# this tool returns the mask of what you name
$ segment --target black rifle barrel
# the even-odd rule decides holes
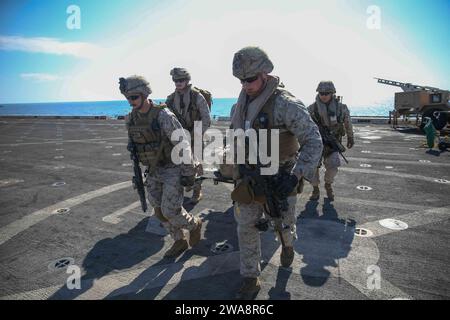
[[[139,161],[137,153],[136,146],[133,142],[132,147],[130,153],[130,157],[133,162],[134,175],[132,179],[133,185],[135,189],[137,189],[138,194],[140,199],[141,205],[143,212],[147,212],[147,207],[145,189],[144,183],[143,181],[141,168],[139,164]]]

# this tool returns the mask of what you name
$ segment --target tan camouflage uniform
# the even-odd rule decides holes
[[[151,205],[155,210],[155,214],[167,230],[175,240],[184,239],[183,229],[191,231],[197,227],[198,219],[186,211],[182,206],[184,198],[181,183],[181,176],[191,176],[195,174],[195,170],[193,166],[191,157],[190,163],[177,165],[170,163],[159,165],[147,175],[146,181],[148,194],[148,199]],[[158,114],[157,121],[161,132],[174,146],[179,142],[171,140],[171,136],[174,131],[178,129],[182,130],[182,126],[172,112],[165,107],[154,106],[152,101],[148,100],[153,107],[162,108]],[[139,94],[146,98],[151,92],[150,86],[146,80],[139,76],[132,76],[124,80],[123,87],[121,84],[121,91],[124,95]],[[132,114],[145,122],[148,113],[143,113],[136,111]],[[131,112],[125,119],[127,130],[130,130],[131,118]],[[182,149],[184,154],[191,154],[190,145]],[[157,215],[160,208],[162,217]],[[186,135],[183,140],[187,140]]]
[[[173,104],[171,107],[175,109],[178,114],[182,117],[187,124],[191,124],[194,121],[202,121],[202,136],[195,138],[203,140],[203,135],[210,126],[211,124],[210,109],[206,100],[202,94],[197,94],[194,105],[198,112],[200,119],[191,119],[191,115],[188,111],[188,108],[191,103],[191,96],[192,84],[189,84],[182,92],[176,91],[166,100],[166,104],[169,104],[169,100],[173,95]],[[171,70],[171,75],[173,80],[178,79],[191,79],[189,72],[184,68],[175,68]],[[194,163],[197,177],[203,175],[203,167],[201,163],[201,159],[194,158]],[[191,138],[191,142],[192,150],[194,151],[194,134],[193,129],[190,130]],[[192,188],[199,190],[201,187],[201,180],[195,182],[194,186]],[[187,188],[188,191],[191,188]]]
[[[318,95],[316,97],[316,102],[310,105],[308,109],[313,119],[317,117],[318,114],[320,122],[330,129],[330,130],[341,143],[343,134],[347,134],[347,139],[353,140],[353,129],[349,110],[347,106],[337,101],[337,100],[333,94],[332,99],[328,105],[323,104]],[[325,146],[323,156],[323,163],[325,167],[325,172],[324,179],[325,183],[331,185],[334,181],[334,179],[338,172],[338,167],[341,166],[341,160],[338,152],[329,152]],[[319,168],[317,168],[314,177],[311,181],[312,186],[318,187],[320,183],[320,179]],[[339,115],[342,117],[343,125],[342,127],[338,124],[336,116],[330,116],[330,114]],[[334,90],[334,84],[331,88]]]
[[[187,176],[195,174],[194,166],[182,164],[180,165],[169,164],[162,167],[158,167],[153,174],[147,176],[147,187],[149,203],[155,208],[160,207],[163,215],[168,221],[163,223],[164,227],[172,236],[175,240],[183,239],[183,234],[182,229],[191,230],[196,227],[196,221],[193,215],[187,212],[182,206],[184,198],[183,188],[180,183],[180,176]],[[181,125],[176,119],[175,115],[167,109],[163,109],[159,114],[158,121],[160,125],[162,132],[170,139],[172,132],[177,129],[182,129]]]
[[[192,85],[190,85],[182,92],[174,91],[175,97],[174,106],[179,114],[183,116],[183,117],[188,124],[192,122],[191,116],[187,111],[187,107],[190,103],[190,93]],[[196,120],[202,122],[202,136],[210,126],[211,122],[210,113],[209,107],[203,95],[199,94],[198,93],[197,98],[195,105],[198,109],[200,120]],[[203,167],[200,160],[194,157],[194,160],[196,172],[196,176],[203,176]],[[194,145],[194,134],[193,130],[190,132],[191,136],[191,144],[192,150]],[[181,95],[183,95],[183,99],[185,108],[180,108]],[[194,184],[197,186],[202,182],[198,181]],[[203,139],[203,136],[199,137],[196,137],[196,139]]]
[[[280,166],[286,165],[291,168],[293,173],[297,173],[308,179],[312,178],[322,153],[322,141],[317,126],[312,120],[303,103],[282,87],[278,78],[273,76],[268,76],[269,80],[264,90],[259,96],[264,95],[271,88],[275,88],[281,92],[276,98],[274,102],[273,114],[274,126],[280,126],[280,133],[285,130],[290,131],[298,140],[301,150],[297,156],[280,162]],[[240,251],[240,273],[245,278],[257,278],[260,274],[261,244],[259,231],[255,226],[262,216],[264,211],[262,205],[256,202],[248,204],[235,203],[234,210],[234,215],[238,225],[238,235]],[[289,206],[287,212],[282,212],[284,229],[283,238],[286,247],[292,247],[296,237],[296,217],[295,208],[297,196],[289,196],[288,201]],[[251,77],[255,74],[238,72],[242,70],[253,70],[252,66],[246,68],[241,66],[239,61],[233,63],[233,72],[236,77],[241,78]],[[257,59],[249,59],[257,64],[259,68],[264,67],[260,72],[270,73],[273,68],[271,62],[267,64],[266,68]],[[238,104],[233,107],[231,114],[233,129],[240,127],[233,124],[234,117],[239,108],[245,107],[249,105],[239,105],[239,99]],[[249,47],[241,50],[252,54],[256,49],[256,54],[260,55],[260,48]],[[245,91],[241,91],[240,100],[241,96],[245,95]],[[235,62],[237,56],[240,52],[235,55]],[[252,112],[248,110],[247,115]],[[239,121],[250,119],[246,118]]]

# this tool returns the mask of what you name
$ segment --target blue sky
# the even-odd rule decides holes
[[[196,83],[210,90],[217,97],[236,97],[239,91],[239,83],[231,75],[231,61],[234,52],[245,45],[258,45],[265,49],[275,64],[274,74],[279,75],[290,90],[307,103],[313,98],[317,82],[323,79],[332,79],[348,103],[363,105],[377,103],[392,96],[396,89],[377,84],[371,77],[378,76],[450,89],[450,63],[448,57],[450,50],[450,18],[450,1],[439,0],[429,1],[276,1],[134,1],[114,0],[109,2],[97,0],[53,1],[42,0],[28,1],[1,0],[0,8],[0,103],[62,101],[117,100],[122,98],[117,89],[117,77],[140,73],[148,78],[153,88],[155,98],[165,97],[173,88],[168,72],[174,66],[185,66],[190,70]],[[66,27],[67,7],[73,4],[81,9],[81,30],[70,30]],[[369,16],[367,9],[371,4],[380,7],[380,30],[369,30],[365,24]]]

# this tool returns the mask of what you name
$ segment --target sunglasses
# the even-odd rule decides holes
[[[247,83],[251,83],[257,80],[258,78],[258,76],[253,76],[255,77],[244,78],[246,79],[240,79],[241,83],[242,84]]]
[[[320,92],[319,95],[322,96],[326,96],[332,94],[328,92]]]
[[[180,83],[188,80],[186,79],[174,79],[176,80],[172,80],[176,83]]]
[[[138,95],[134,95],[132,96],[128,96],[127,99],[128,100],[134,101],[140,98],[140,96]]]

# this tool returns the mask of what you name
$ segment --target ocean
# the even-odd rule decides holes
[[[104,101],[82,102],[65,102],[43,103],[4,104],[0,104],[0,116],[5,115],[42,116],[105,116],[114,118],[128,114],[130,108],[126,100],[120,100],[118,101]],[[348,106],[352,116],[389,116],[389,111],[393,109],[392,103],[380,103],[372,106]],[[232,106],[236,102],[237,98],[214,98],[211,112],[213,117],[228,117]],[[157,103],[164,102],[164,99],[152,99]]]

